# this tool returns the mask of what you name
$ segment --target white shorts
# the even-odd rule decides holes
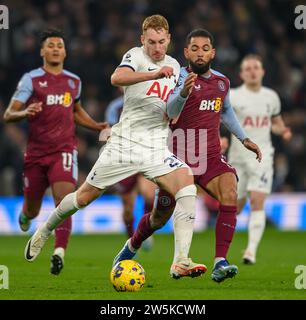
[[[273,157],[270,157],[270,159],[263,160],[260,164],[257,160],[253,159],[247,162],[230,162],[232,166],[236,169],[239,180],[238,183],[238,199],[241,199],[247,197],[250,191],[256,191],[268,194],[270,194],[272,188],[273,176]]]
[[[148,179],[154,182],[155,178],[166,174],[183,167],[189,168],[188,165],[179,159],[165,147],[161,149],[159,148],[154,148],[131,142],[123,144],[115,140],[107,142],[103,150],[86,179],[86,182],[100,189],[104,189],[137,173],[141,173]]]

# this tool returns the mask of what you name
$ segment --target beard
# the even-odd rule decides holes
[[[58,66],[62,63],[60,62],[56,62],[53,61],[49,62],[50,65],[54,67]]]
[[[193,72],[198,75],[201,75],[205,73],[210,69],[211,61],[210,59],[210,61],[204,64],[198,64],[195,62],[189,61],[189,64],[192,71]]]

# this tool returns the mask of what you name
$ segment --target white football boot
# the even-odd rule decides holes
[[[42,231],[43,227],[41,225],[36,231],[30,239],[27,244],[25,248],[24,255],[26,260],[30,262],[34,261],[40,253],[51,232],[48,234],[43,233]]]
[[[207,267],[203,264],[199,264],[195,263],[190,259],[192,258],[188,258],[186,259],[181,259],[171,265],[170,272],[170,276],[175,279],[179,279],[182,277],[187,277],[185,276],[192,277],[196,277],[200,276],[206,272],[207,271]]]

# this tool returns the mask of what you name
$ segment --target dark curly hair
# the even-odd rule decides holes
[[[214,49],[215,44],[214,42],[214,38],[212,34],[210,32],[205,29],[200,29],[200,28],[192,31],[187,35],[186,42],[187,47],[190,44],[191,38],[196,37],[200,37],[209,38],[212,46]]]
[[[53,28],[49,28],[49,29],[43,31],[40,35],[40,43],[41,47],[42,47],[46,39],[51,37],[55,37],[62,38],[65,43],[65,35],[63,31],[58,29]]]

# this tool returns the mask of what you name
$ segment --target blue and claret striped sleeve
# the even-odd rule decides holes
[[[225,98],[223,105],[223,110],[221,116],[221,120],[222,122],[232,134],[233,134],[241,141],[242,141],[247,138],[247,136],[238,119],[231,105],[229,97],[229,92],[228,92]]]
[[[173,91],[170,95],[167,102],[167,114],[171,120],[177,117],[181,112],[188,98],[189,97],[183,98],[180,94],[181,91],[184,86],[185,79],[187,78],[188,74],[186,68],[182,67],[180,71],[180,75],[176,86]]]
[[[26,103],[31,96],[33,92],[33,88],[32,79],[29,73],[25,73],[19,82],[16,90],[12,98],[12,100],[16,100],[22,102],[22,103]]]

